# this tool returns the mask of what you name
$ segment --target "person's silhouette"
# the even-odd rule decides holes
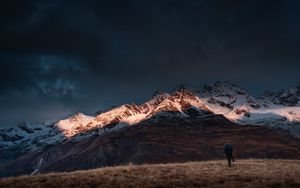
[[[225,147],[225,153],[228,163],[229,167],[231,167],[231,161],[234,162],[233,149],[232,145],[230,144],[226,144]]]

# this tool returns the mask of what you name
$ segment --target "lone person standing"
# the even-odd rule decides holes
[[[231,144],[226,144],[225,147],[225,153],[228,163],[229,167],[231,167],[231,161],[234,162],[233,149]]]

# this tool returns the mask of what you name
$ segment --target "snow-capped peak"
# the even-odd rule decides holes
[[[275,92],[271,95],[269,97],[273,103],[280,105],[295,106],[299,106],[300,104],[300,86],[298,85],[297,87],[293,88],[285,89],[278,92]]]
[[[181,114],[181,115],[185,116],[189,115],[184,112],[190,108],[194,108],[199,111],[199,115],[204,112],[210,112],[210,109],[204,105],[204,103],[200,100],[198,96],[187,90],[180,90],[171,94],[160,92],[155,94],[150,101],[144,103],[140,105],[132,104],[128,104],[118,107],[106,112],[102,113],[95,118],[91,123],[92,126],[103,128],[108,125],[121,123],[125,123],[131,125],[138,123],[142,121],[150,118],[160,113],[164,113],[168,112]]]
[[[230,119],[235,119],[241,116],[248,115],[248,111],[251,109],[259,109],[264,105],[260,101],[252,97],[243,89],[234,84],[227,82],[216,82],[215,84],[210,86],[205,84],[202,90],[199,94],[207,106],[214,111],[214,113],[226,114],[229,119],[229,113],[237,115],[236,117],[230,116]]]
[[[78,133],[79,132],[87,129],[87,124],[94,119],[94,117],[85,115],[82,113],[74,113],[76,114],[72,115],[65,119],[59,121],[56,125],[57,128],[62,132],[64,136],[69,137],[70,137]]]
[[[245,89],[239,87],[233,83],[227,82],[228,81],[224,82],[217,81],[212,85],[204,85],[203,88],[203,92],[205,93],[209,93],[212,95],[219,96],[236,95],[247,95],[247,93]]]

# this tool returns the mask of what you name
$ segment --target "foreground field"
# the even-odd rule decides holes
[[[251,187],[300,187],[300,160],[240,160],[235,163],[233,167],[229,168],[224,161],[207,161],[176,164],[146,165],[141,165],[137,166],[133,165],[115,167],[103,168],[92,170],[71,172],[69,173],[54,173],[32,176],[24,176],[0,179],[0,187],[59,187],[244,187],[242,188]]]

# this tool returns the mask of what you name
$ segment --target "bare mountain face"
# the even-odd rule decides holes
[[[84,139],[78,140],[70,139],[55,145],[50,145],[38,150],[31,150],[4,165],[0,169],[0,176],[7,176],[36,173],[66,171],[70,171],[82,169],[88,169],[107,166],[124,165],[131,163],[137,164],[150,163],[168,163],[220,159],[224,159],[224,146],[227,142],[233,144],[236,158],[277,158],[300,159],[300,140],[286,133],[263,127],[246,125],[240,126],[226,119],[224,116],[211,114],[204,116],[191,116],[187,117],[179,116],[174,117],[157,115],[150,119],[139,123],[134,126],[126,126],[116,131],[111,131],[105,134],[101,135],[94,134]]]
[[[210,86],[204,86],[198,91],[193,91],[181,88],[170,94],[157,91],[150,100],[140,105],[134,104],[127,104],[98,113],[95,117],[77,113],[70,116],[65,119],[34,124],[22,123],[13,128],[0,130],[0,166],[1,176],[25,174],[54,171],[60,171],[91,168],[105,166],[123,164],[130,162],[138,163],[175,162],[219,158],[223,156],[223,146],[227,141],[236,145],[239,157],[299,158],[300,144],[299,138],[300,132],[299,124],[300,118],[299,96],[297,88],[274,93],[269,93],[258,99],[252,97],[243,89],[233,84],[226,82],[218,82]]]
[[[264,98],[266,98],[270,100],[275,104],[289,106],[300,106],[300,85],[297,86],[297,87],[284,90],[282,90],[278,92],[273,92],[269,91],[265,92]]]

